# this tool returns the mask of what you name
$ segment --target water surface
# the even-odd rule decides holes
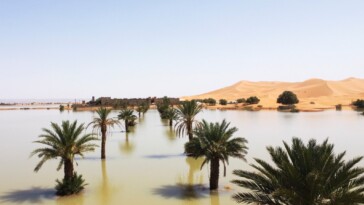
[[[330,111],[315,113],[281,113],[273,111],[250,112],[244,111],[212,111],[206,110],[197,118],[212,121],[220,121],[224,118],[239,129],[235,136],[245,137],[249,141],[248,162],[232,159],[228,168],[226,177],[220,177],[220,190],[212,194],[208,189],[209,168],[205,167],[200,171],[201,159],[196,160],[183,155],[183,145],[189,139],[176,137],[173,130],[169,128],[167,122],[160,120],[157,110],[150,110],[138,122],[137,126],[129,134],[125,133],[118,127],[110,131],[107,139],[106,150],[107,159],[101,162],[99,149],[92,153],[88,153],[84,159],[77,159],[76,171],[83,175],[88,184],[84,192],[76,196],[59,198],[54,196],[55,179],[64,177],[62,171],[56,172],[57,160],[47,162],[37,174],[32,171],[39,159],[29,157],[30,152],[39,146],[33,142],[41,132],[41,128],[48,128],[51,121],[59,123],[63,120],[75,120],[88,124],[96,114],[92,112],[79,112],[65,111],[61,113],[57,110],[13,110],[0,112],[0,126],[2,143],[0,143],[1,154],[0,159],[1,168],[0,181],[0,204],[83,204],[87,205],[98,204],[154,204],[163,205],[202,204],[222,205],[235,203],[231,198],[232,194],[240,190],[229,182],[235,178],[231,173],[233,169],[251,169],[248,164],[253,162],[253,158],[270,159],[266,151],[266,146],[282,146],[282,140],[289,142],[293,136],[301,137],[305,141],[311,138],[316,138],[320,142],[327,138],[334,144],[336,153],[347,150],[347,159],[357,156],[362,155],[364,117],[353,111]],[[111,116],[116,116],[118,112],[113,112]]]

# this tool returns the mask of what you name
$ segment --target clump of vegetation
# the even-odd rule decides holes
[[[51,123],[52,129],[43,128],[43,134],[39,136],[39,140],[35,142],[46,146],[44,147],[36,149],[31,153],[31,156],[37,156],[41,160],[34,169],[35,172],[38,172],[45,162],[52,159],[56,159],[60,158],[60,162],[56,170],[60,170],[64,166],[64,177],[62,182],[57,181],[57,194],[64,195],[75,194],[82,190],[85,184],[83,179],[74,172],[74,158],[77,154],[82,157],[85,152],[94,151],[97,145],[92,143],[92,141],[99,140],[92,134],[84,134],[84,123],[78,126],[75,120],[72,124],[68,121],[63,121],[61,126],[55,123]]]
[[[186,101],[177,106],[176,112],[178,117],[177,122],[175,125],[176,132],[178,136],[183,136],[181,135],[187,134],[190,142],[193,138],[193,127],[199,125],[200,123],[195,118],[197,114],[201,112],[202,108],[201,104],[199,104],[195,101],[193,100],[191,101]]]
[[[150,106],[148,102],[142,102],[144,103],[140,103],[137,107],[136,110],[138,113],[138,117],[140,118],[142,112],[143,115],[148,111]]]
[[[238,103],[245,103],[246,102],[245,98],[240,98],[235,101]]]
[[[247,104],[257,104],[261,101],[260,100],[259,98],[255,96],[252,96],[246,99],[246,101]]]
[[[233,138],[233,134],[237,131],[236,127],[229,128],[230,124],[224,120],[220,123],[209,123],[203,120],[200,126],[196,127],[194,130],[195,138],[185,144],[185,153],[189,156],[196,158],[203,157],[205,158],[202,164],[201,168],[206,164],[210,163],[210,190],[214,190],[218,189],[220,162],[222,162],[224,169],[224,177],[226,174],[226,163],[228,165],[229,157],[233,157],[245,160],[245,156],[247,152],[247,145],[246,147],[247,140],[241,137]]]
[[[77,111],[77,105],[73,104],[72,106],[72,110],[75,111]]]
[[[364,171],[363,167],[355,167],[364,157],[358,157],[345,162],[345,152],[336,155],[333,150],[334,146],[326,140],[321,144],[317,144],[315,139],[310,140],[306,146],[299,138],[293,138],[291,146],[284,142],[284,146],[275,148],[270,146],[267,149],[273,161],[273,165],[261,159],[255,159],[256,164],[251,165],[255,171],[235,170],[233,173],[241,178],[231,181],[244,189],[244,192],[236,194],[232,197],[239,203],[256,204],[282,204],[291,205],[308,204],[312,205],[325,204],[361,204],[364,200]]]
[[[296,113],[300,112],[300,110],[296,108],[293,108],[289,111],[292,113]]]
[[[59,108],[60,111],[63,112],[65,108],[64,105],[60,105]]]
[[[177,110],[172,107],[171,107],[165,111],[166,120],[167,118],[169,122],[169,126],[172,127],[173,125],[173,121],[177,121],[178,119],[178,117]]]
[[[97,106],[101,105],[101,98],[98,98],[98,100],[97,98],[93,104]]]
[[[315,104],[315,102],[311,101],[310,104]]]
[[[119,125],[120,123],[118,120],[111,118],[108,117],[111,112],[111,110],[106,108],[100,107],[96,112],[98,116],[99,117],[95,117],[92,122],[89,123],[88,126],[92,125],[94,130],[95,129],[101,131],[101,159],[105,159],[105,153],[106,147],[105,149],[106,141],[106,137],[107,129],[115,127],[113,126],[115,125]]]
[[[136,124],[135,121],[138,118],[133,114],[134,110],[130,109],[122,109],[119,114],[118,117],[119,120],[124,120],[125,128],[125,132],[129,132],[129,126],[134,126]]]
[[[284,91],[277,99],[277,103],[280,103],[284,105],[291,105],[299,103],[299,101],[297,97],[293,92],[289,91]]]
[[[85,181],[82,177],[82,175],[77,175],[77,173],[73,173],[75,174],[69,179],[62,179],[62,181],[61,181],[57,179],[56,181],[57,185],[55,187],[56,191],[56,195],[63,196],[69,195],[76,194],[83,190],[86,185]]]
[[[337,111],[341,111],[342,109],[342,104],[338,104],[336,105],[335,106],[335,107]]]
[[[352,105],[356,106],[358,108],[364,108],[364,100],[362,99],[357,99],[356,101],[352,102]]]
[[[225,99],[220,99],[219,102],[220,105],[227,105],[227,100]]]
[[[166,113],[165,113],[169,108],[171,105],[171,103],[168,97],[166,95],[162,100],[162,101],[157,103],[157,109],[159,113],[161,118],[163,119],[167,119]]]
[[[206,98],[208,99],[204,99],[202,102],[211,106],[217,105],[215,104],[217,103],[215,99],[211,98]]]

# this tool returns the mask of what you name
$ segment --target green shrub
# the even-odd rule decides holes
[[[335,106],[335,107],[337,111],[341,111],[342,109],[342,104],[338,104],[336,105]]]
[[[356,101],[352,102],[352,105],[356,106],[358,108],[364,108],[364,100],[362,99],[357,99]]]
[[[220,99],[219,102],[220,105],[227,105],[227,100],[225,99]]]
[[[162,99],[162,101],[157,103],[157,109],[159,113],[161,118],[163,119],[167,119],[166,111],[168,110],[171,105],[170,99],[166,96]]]
[[[297,97],[293,92],[289,91],[284,91],[277,99],[277,103],[280,103],[284,105],[290,105],[297,104],[299,101]]]
[[[239,98],[241,99],[237,99],[236,102],[239,103],[243,103],[247,101],[243,98]]]
[[[217,105],[215,104],[217,103],[215,99],[211,98],[206,99],[208,100],[208,104],[211,106]]]
[[[261,101],[260,100],[259,98],[255,96],[252,96],[246,99],[246,103],[251,104],[257,104]]]
[[[85,184],[85,180],[82,177],[82,175],[77,175],[77,173],[74,173],[73,177],[71,179],[67,180],[63,179],[62,181],[56,180],[57,185],[56,185],[55,189],[57,190],[56,194],[60,196],[64,196],[69,195],[76,194],[83,190],[84,188],[87,184]]]
[[[64,109],[64,105],[60,105],[59,108],[59,109],[61,112],[64,111],[65,107]]]
[[[203,99],[202,102],[211,106],[217,105],[216,104],[216,100],[212,98],[205,98],[207,99]]]

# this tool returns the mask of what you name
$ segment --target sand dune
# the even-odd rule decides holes
[[[300,102],[297,106],[302,109],[311,109],[332,108],[337,104],[350,105],[352,101],[360,98],[364,98],[364,79],[354,78],[350,78],[340,81],[331,81],[319,79],[311,79],[301,82],[259,82],[241,81],[230,86],[203,94],[193,96],[181,97],[181,99],[194,99],[213,98],[218,100],[223,98],[228,100],[233,101],[239,98],[246,98],[250,96],[258,96],[261,100],[260,104],[267,108],[275,108],[280,105],[276,103],[277,96],[286,90],[294,92],[300,100]]]

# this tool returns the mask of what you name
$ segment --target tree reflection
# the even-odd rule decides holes
[[[218,191],[211,191],[210,194],[210,201],[211,203],[209,204],[214,205],[220,205],[219,191],[218,193]]]
[[[172,127],[169,127],[169,128],[165,130],[166,135],[168,138],[168,140],[173,141],[177,140],[176,139],[176,134]]]
[[[119,145],[120,151],[124,154],[130,154],[134,151],[135,147],[134,144],[129,141],[129,135],[127,132],[125,135],[125,140],[124,142],[120,142]]]
[[[116,193],[118,188],[115,188],[109,181],[108,177],[106,164],[106,160],[101,160],[101,174],[102,176],[101,183],[98,190],[97,191],[98,198],[100,202],[97,204],[113,204],[112,201],[113,195],[117,195],[114,193]]]
[[[198,184],[202,184],[203,182],[203,175],[201,174],[197,176],[195,176],[196,171],[197,172],[200,172],[201,167],[202,163],[204,160],[205,159],[201,157],[196,159],[191,157],[187,157],[186,159],[186,163],[187,163],[189,167],[188,178],[187,176],[188,181],[187,181],[189,185]]]

